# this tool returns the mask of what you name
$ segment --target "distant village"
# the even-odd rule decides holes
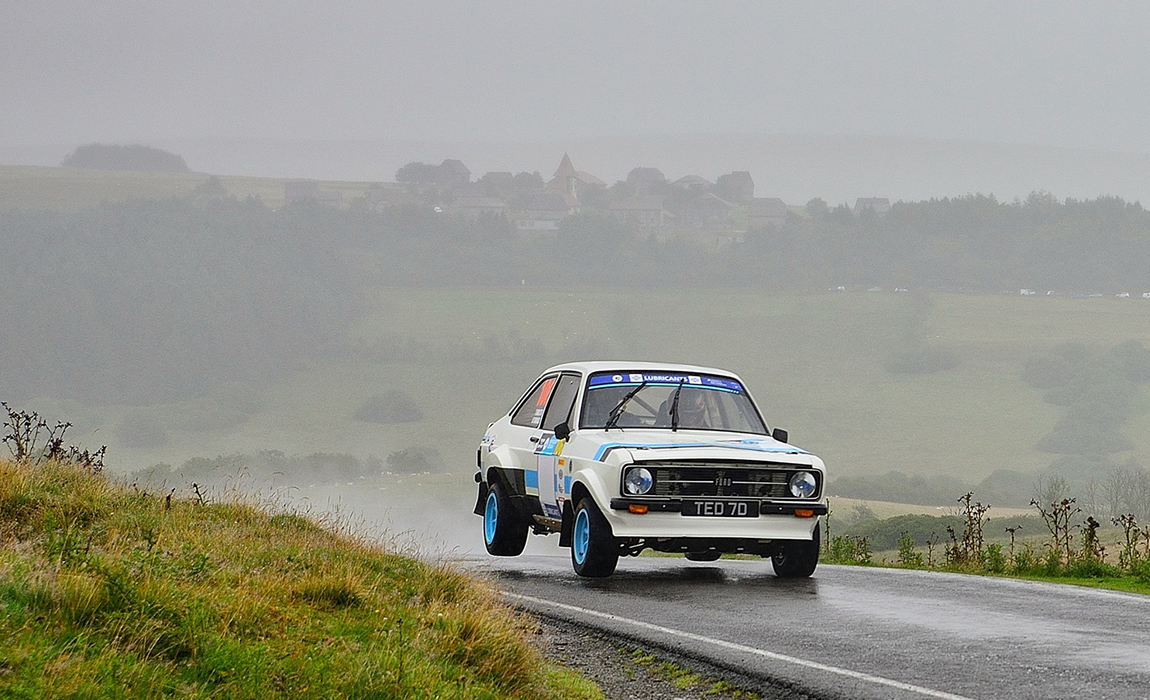
[[[683,237],[737,242],[747,230],[783,225],[792,209],[778,197],[755,197],[755,184],[748,171],[734,171],[720,176],[713,182],[693,174],[669,181],[657,167],[634,167],[624,180],[610,186],[594,175],[576,169],[568,155],[564,154],[551,180],[546,180],[538,173],[489,172],[473,181],[471,171],[460,160],[448,159],[437,165],[412,162],[397,171],[396,182],[376,185],[367,190],[361,205],[378,210],[418,203],[465,217],[502,217],[513,223],[516,229],[525,234],[557,231],[563,218],[580,213],[609,214],[630,225],[636,233],[664,240]],[[312,201],[337,208],[344,205],[342,193],[322,190],[319,183],[312,181],[285,182],[286,202]],[[881,217],[891,209],[888,198],[859,198],[854,205],[856,215],[867,209]],[[794,215],[805,212],[805,205],[798,205]]]

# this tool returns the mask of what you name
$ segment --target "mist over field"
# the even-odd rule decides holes
[[[155,489],[240,488],[401,533],[429,548],[480,548],[472,475],[477,439],[545,367],[566,360],[611,358],[713,364],[741,373],[772,423],[824,459],[846,495],[940,507],[970,488],[999,505],[1024,505],[1037,483],[1057,477],[1109,509],[1122,507],[1107,485],[1150,464],[1150,215],[1150,169],[1148,7],[1120,3],[1039,5],[980,2],[940,8],[913,3],[581,3],[576,5],[356,2],[327,7],[298,2],[227,4],[211,1],[182,6],[0,3],[0,400],[72,423],[75,440],[109,447],[108,468]]]

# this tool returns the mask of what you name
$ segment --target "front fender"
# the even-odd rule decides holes
[[[576,471],[573,477],[572,493],[574,494],[576,485],[582,486],[591,496],[600,510],[605,513],[609,511],[612,496],[618,489],[616,477],[608,483],[604,470],[611,469],[602,463],[593,463],[594,467],[590,465],[583,466]]]

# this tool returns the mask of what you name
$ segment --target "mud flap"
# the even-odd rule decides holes
[[[563,506],[559,545],[561,547],[570,547],[571,545],[574,517],[573,509],[570,501],[565,501]]]
[[[487,483],[481,481],[478,486],[478,490],[477,501],[474,510],[474,514],[484,516],[486,506],[486,502],[488,494],[488,487]]]

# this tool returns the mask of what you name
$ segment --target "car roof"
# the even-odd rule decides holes
[[[565,370],[576,371],[587,374],[599,372],[646,371],[653,371],[718,375],[732,378],[742,382],[738,375],[726,370],[702,366],[670,363],[661,363],[634,361],[583,361],[560,364],[549,368],[541,374]]]

